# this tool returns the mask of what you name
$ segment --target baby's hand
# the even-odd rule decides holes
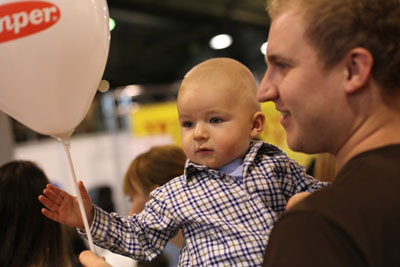
[[[289,199],[287,204],[286,207],[286,211],[287,211],[300,202],[305,198],[311,194],[310,192],[302,192],[294,195]]]
[[[73,196],[62,190],[49,183],[43,191],[43,195],[39,195],[39,201],[46,207],[41,210],[44,215],[49,218],[57,222],[64,224],[84,230],[84,225],[78,202],[78,198]],[[90,198],[82,182],[79,182],[79,188],[83,203],[86,213],[89,225],[91,225],[93,218],[93,206]]]

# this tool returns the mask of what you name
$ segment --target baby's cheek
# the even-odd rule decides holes
[[[192,153],[189,145],[185,142],[183,142],[182,145],[183,150],[186,156],[189,157],[193,154]]]
[[[250,144],[251,143],[246,140],[239,139],[241,140],[233,140],[229,142],[226,142],[223,144],[224,148],[224,152],[225,150],[227,154],[234,158],[237,158],[243,156],[247,153]]]

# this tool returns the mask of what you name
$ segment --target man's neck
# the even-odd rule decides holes
[[[400,144],[400,109],[395,110],[391,109],[386,109],[379,112],[375,112],[376,116],[372,116],[365,121],[342,147],[336,154],[337,166],[340,170],[350,159],[359,154],[366,151],[385,146],[393,144]]]

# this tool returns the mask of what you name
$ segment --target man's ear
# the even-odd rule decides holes
[[[345,61],[346,72],[345,91],[350,94],[354,93],[364,86],[368,81],[370,77],[373,64],[373,57],[371,53],[365,48],[358,47],[349,51],[346,56]]]
[[[265,119],[265,115],[260,111],[259,111],[255,113],[254,112],[252,119],[252,128],[250,133],[250,137],[253,138],[254,138],[261,134],[264,128]]]

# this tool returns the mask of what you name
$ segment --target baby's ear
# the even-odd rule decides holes
[[[260,111],[254,113],[252,119],[252,128],[250,133],[250,137],[253,138],[254,138],[260,135],[262,132],[264,128],[265,119],[265,115]]]

